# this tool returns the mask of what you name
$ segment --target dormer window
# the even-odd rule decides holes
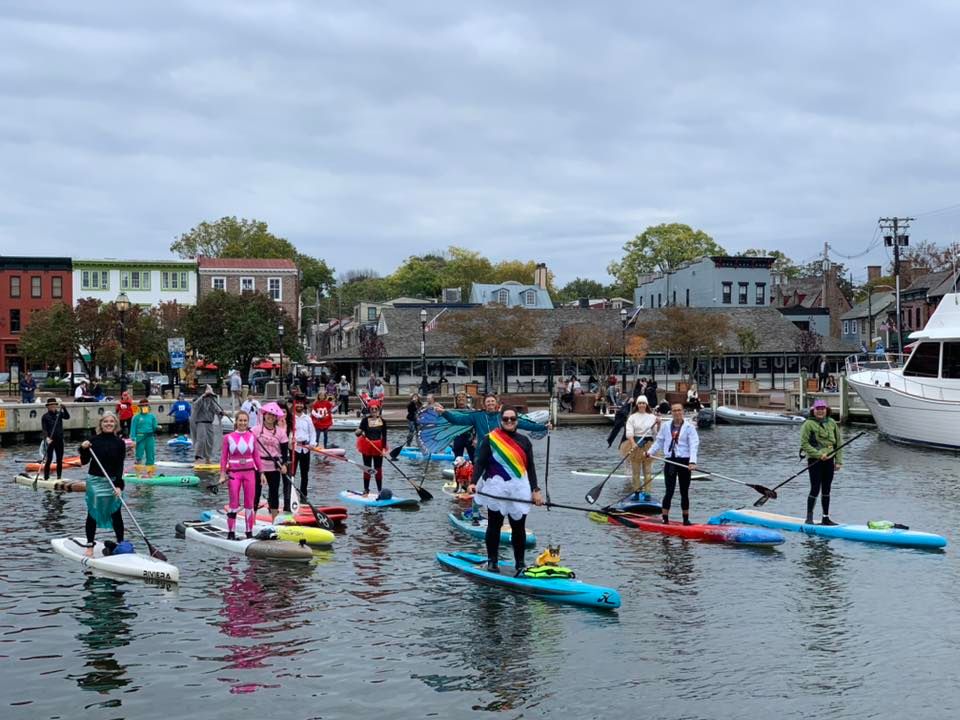
[[[496,303],[506,306],[509,304],[509,292],[506,288],[502,288],[496,291],[495,300]]]
[[[536,292],[532,290],[528,290],[524,292],[524,304],[528,306],[535,306],[537,298],[536,297]]]

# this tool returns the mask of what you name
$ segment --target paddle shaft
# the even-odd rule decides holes
[[[599,498],[599,496],[605,484],[632,454],[639,446],[635,445],[628,453],[622,457],[618,463],[602,481],[587,492],[584,499],[590,504],[594,504]]]
[[[774,487],[773,490],[777,490],[797,477],[807,471],[809,467],[826,459],[832,459],[839,450],[865,434],[863,431],[836,447],[833,452],[829,453],[827,458],[818,458],[812,462],[808,462],[807,466]],[[756,508],[764,505],[768,499],[767,497],[762,497],[753,503]]]
[[[38,469],[33,482],[33,489],[36,490],[38,484],[40,473],[46,464],[46,459],[50,450],[51,449],[44,436],[41,446],[41,455]],[[58,410],[56,421],[51,434],[55,434],[58,426],[61,422],[62,418],[62,413]],[[62,456],[59,465],[62,469],[63,461]]]
[[[281,470],[282,458],[272,455],[263,444],[258,434],[257,441],[264,454],[273,462],[278,472],[280,472],[284,480],[289,483],[292,490],[295,491],[300,499],[299,503],[307,505],[310,509],[318,526],[329,529],[334,525],[327,515],[315,509],[299,491],[295,486],[292,477]]]
[[[550,448],[550,443],[551,437],[548,433],[546,441],[546,451],[544,477],[544,494],[547,502],[548,512],[549,510],[550,497],[549,490],[549,470]]]
[[[160,560],[167,561],[166,556],[152,544],[145,534],[131,510],[123,498],[122,494],[117,488],[91,446],[89,449],[91,454],[104,476],[106,478],[133,522],[136,528],[146,543],[150,552],[150,555]]]
[[[750,483],[707,470],[699,467],[697,470],[711,476],[716,477],[749,487],[756,490],[769,499],[776,498],[776,491],[767,487],[757,484]],[[676,462],[665,457],[654,457],[653,460],[659,460],[665,463],[681,467],[689,467],[681,463]]]

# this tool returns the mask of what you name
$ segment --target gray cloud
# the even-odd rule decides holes
[[[877,215],[916,213],[960,202],[955,176],[960,98],[952,91],[958,63],[954,40],[960,11],[944,1],[889,7],[866,3],[684,3],[669,7],[636,3],[396,3],[224,2],[200,3],[5,3],[0,17],[0,247],[4,253],[39,251],[77,256],[165,257],[172,238],[201,220],[232,214],[263,219],[304,251],[323,257],[340,271],[365,266],[388,272],[407,255],[453,244],[478,248],[493,257],[546,260],[562,282],[579,275],[605,280],[603,269],[626,240],[650,224],[679,220],[706,230],[731,252],[756,246],[782,249],[799,261],[811,258],[828,240],[840,254],[855,255],[871,245]],[[960,240],[960,210],[919,217],[913,237],[944,243]],[[882,247],[847,263],[860,275],[867,262],[885,261]]]

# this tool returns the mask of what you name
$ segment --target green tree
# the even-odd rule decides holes
[[[411,256],[391,274],[389,280],[392,287],[399,296],[405,296],[431,299],[439,296],[442,286],[441,278],[447,261],[442,255],[428,254],[421,256]]]
[[[519,308],[505,308],[501,306],[486,306],[478,308],[444,314],[438,324],[440,329],[454,337],[456,351],[472,362],[481,357],[488,359],[487,370],[487,384],[489,388],[504,387],[503,358],[512,356],[517,350],[528,347],[534,342],[539,330],[536,311]],[[496,332],[491,332],[491,328],[496,328]]]
[[[297,251],[289,242],[278,237],[269,232],[267,222],[227,216],[213,222],[202,222],[172,243],[170,250],[183,258],[200,257],[232,257],[291,258]]]
[[[755,331],[751,328],[741,328],[736,331],[736,334],[741,352],[748,355],[756,352],[760,346],[760,342],[756,335]],[[757,375],[757,365],[755,359],[751,358],[750,362],[752,369],[754,379]]]
[[[452,245],[447,252],[447,261],[440,275],[441,287],[446,288],[460,288],[463,301],[468,301],[472,284],[493,282],[494,270],[492,263],[478,252],[457,247]]]
[[[833,263],[831,267],[831,272],[835,273],[837,287],[849,303],[853,303],[855,292],[854,286],[844,263]],[[823,274],[823,260],[814,260],[800,267],[799,277],[813,277],[822,278]]]
[[[674,269],[682,263],[705,256],[723,255],[727,252],[706,233],[681,223],[671,223],[649,227],[641,234],[626,243],[623,248],[625,254],[622,260],[611,262],[606,270],[616,279],[621,292],[631,292],[636,286],[638,274],[657,271],[666,272]]]
[[[113,364],[119,356],[119,344],[117,336],[118,327],[117,322],[118,315],[112,302],[105,304],[94,298],[83,298],[78,301],[74,311],[75,316],[74,353],[75,358],[79,358],[88,376],[93,377],[98,364]],[[86,349],[86,358],[81,350]]]
[[[493,274],[490,282],[501,283],[512,280],[525,284],[533,284],[537,263],[532,260],[528,261],[514,260],[503,260],[493,265]],[[554,280],[554,274],[548,270],[547,277],[547,289],[552,295],[555,291]]]
[[[651,348],[679,356],[684,374],[688,379],[696,364],[698,358],[705,355],[718,355],[721,348],[719,343],[730,333],[730,322],[726,315],[683,306],[669,306],[658,309],[657,314],[644,321],[637,324],[637,332],[648,340]]]
[[[605,298],[611,295],[610,288],[597,281],[578,277],[576,279],[568,283],[559,290],[555,299],[561,302],[569,302],[577,300],[581,298]]]
[[[739,253],[740,256],[755,257],[772,257],[775,261],[770,269],[774,272],[782,273],[787,279],[791,280],[800,276],[801,269],[796,263],[782,252],[778,250],[769,251],[764,249],[760,249],[752,248]]]
[[[73,309],[64,303],[57,303],[47,308],[33,311],[30,316],[28,325],[24,330],[20,338],[20,349],[27,361],[28,366],[39,363],[49,366],[61,365],[68,368],[67,359],[76,352],[76,319]]]
[[[207,360],[213,362],[222,370],[236,367],[246,376],[254,359],[277,352],[279,348],[277,326],[281,323],[291,328],[295,324],[276,302],[259,292],[240,297],[215,290],[190,310],[185,322],[185,335],[188,345]],[[294,333],[286,333],[284,337],[284,355],[296,360],[303,360],[303,349]]]

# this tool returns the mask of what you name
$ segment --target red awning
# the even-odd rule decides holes
[[[254,365],[254,369],[263,370],[271,370],[279,368],[279,363],[274,362],[271,360],[262,360]]]
[[[214,370],[218,369],[217,365],[200,360],[197,363],[195,368],[203,370],[205,369],[210,370]]]

